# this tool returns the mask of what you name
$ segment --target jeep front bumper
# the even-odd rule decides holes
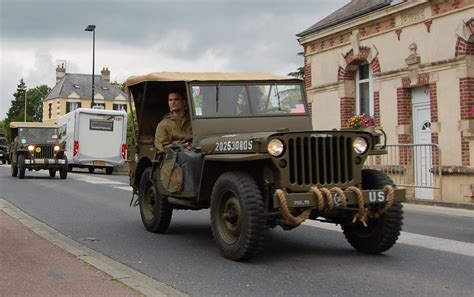
[[[287,193],[285,190],[284,192],[289,208],[312,208],[318,206],[318,200],[313,192],[297,193]],[[388,200],[388,196],[386,191],[382,190],[361,190],[365,205],[376,204],[385,204]],[[348,206],[351,207],[358,207],[358,202],[357,195],[352,191],[345,190],[344,193],[346,197]],[[406,201],[406,189],[394,189],[394,202],[402,202]],[[332,193],[332,199],[336,207],[342,207],[342,202],[337,193]],[[277,194],[273,193],[273,204],[276,208],[281,207]]]
[[[66,161],[62,159],[26,159],[25,162],[26,165],[62,165],[66,164]]]

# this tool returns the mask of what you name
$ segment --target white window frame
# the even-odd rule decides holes
[[[372,69],[369,63],[367,61],[366,63],[362,63],[358,68],[356,74],[356,82],[355,80],[356,86],[356,114],[361,114],[360,105],[360,84],[364,83],[369,82],[369,113],[371,113],[367,115],[373,117],[375,112],[374,111],[374,103],[373,88]],[[367,65],[368,65],[369,73],[369,77],[366,79],[359,79],[360,73],[360,67]]]

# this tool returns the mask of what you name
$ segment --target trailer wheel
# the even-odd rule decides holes
[[[113,172],[113,167],[106,167],[105,170],[107,175],[111,175]]]
[[[173,208],[165,198],[160,193],[156,188],[151,178],[152,172],[152,168],[148,167],[142,174],[139,185],[139,203],[140,213],[143,224],[148,231],[155,233],[165,233],[169,226],[171,221]]]
[[[49,176],[52,178],[54,178],[56,174],[56,169],[49,169]]]
[[[24,179],[25,175],[26,167],[25,160],[25,156],[22,154],[18,156],[18,176],[20,179]]]
[[[226,172],[219,177],[214,186],[211,196],[211,220],[212,232],[217,246],[224,257],[236,261],[244,261],[248,260],[260,251],[263,244],[264,232],[266,228],[266,223],[263,198],[259,189],[254,179],[246,173],[242,172]]]
[[[95,168],[94,167],[88,167],[88,172],[92,174],[93,172],[94,174]]]

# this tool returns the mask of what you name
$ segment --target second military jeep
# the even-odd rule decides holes
[[[241,261],[249,259],[261,250],[266,228],[280,226],[287,231],[296,227],[306,220],[318,220],[341,225],[346,238],[353,247],[364,253],[381,253],[391,248],[399,237],[403,218],[401,202],[405,201],[405,189],[396,189],[391,179],[382,172],[362,168],[368,155],[386,153],[381,142],[381,134],[358,130],[313,131],[302,81],[260,73],[168,73],[164,72],[131,77],[126,82],[136,109],[134,145],[130,150],[130,183],[138,197],[134,204],[139,205],[142,221],[147,231],[163,233],[169,228],[173,210],[210,208],[212,232],[218,248],[223,256],[229,259]],[[189,107],[193,133],[192,151],[188,152],[179,145],[172,145],[164,152],[155,151],[153,142],[156,125],[168,111],[167,94],[176,89],[185,91]]]
[[[8,159],[7,145],[7,141],[5,137],[0,136],[0,159],[2,163],[3,164],[7,163]]]
[[[59,171],[61,180],[67,178],[68,166],[67,158],[64,153],[65,145],[61,141],[60,134],[56,125],[52,124],[33,122],[10,122],[10,134],[12,141],[10,148],[11,175],[15,177],[17,176],[21,179],[24,179],[26,170],[38,170],[45,169],[49,170],[50,177],[55,177],[57,171]]]

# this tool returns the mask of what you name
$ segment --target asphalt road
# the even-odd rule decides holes
[[[50,179],[46,171],[27,172],[25,180],[11,177],[9,165],[0,165],[0,196],[29,214],[75,240],[114,259],[192,296],[359,296],[472,296],[474,285],[472,281],[474,262],[474,216],[472,211],[437,208],[406,206],[404,231],[398,243],[385,254],[373,256],[357,253],[347,242],[336,226],[325,224],[306,224],[291,231],[284,231],[279,228],[267,232],[264,251],[249,263],[232,262],[219,256],[212,237],[208,210],[196,211],[174,211],[169,233],[162,235],[149,233],[142,226],[138,208],[129,207],[131,195],[127,176],[108,176],[99,171],[95,174],[71,172],[66,180]]]

